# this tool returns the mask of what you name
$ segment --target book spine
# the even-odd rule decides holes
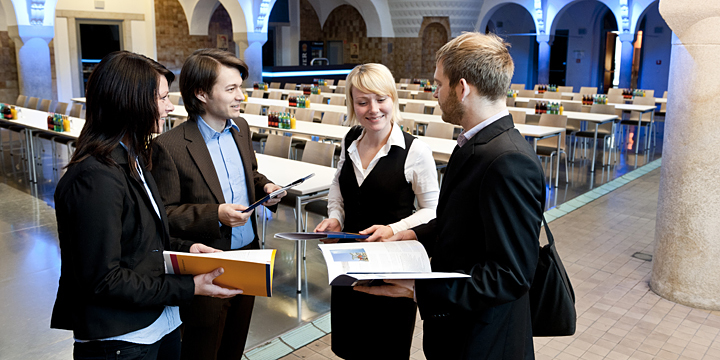
[[[271,297],[272,293],[271,274],[271,267],[270,263],[265,265],[266,269],[266,287],[267,297]]]
[[[170,254],[169,256],[171,261],[172,267],[172,274],[180,274],[180,269],[177,258],[177,255],[173,254]]]

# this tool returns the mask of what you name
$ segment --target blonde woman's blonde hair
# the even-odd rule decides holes
[[[354,100],[352,94],[353,87],[364,93],[373,93],[379,95],[390,97],[393,102],[393,108],[392,121],[399,124],[402,120],[399,109],[398,97],[394,77],[388,68],[381,64],[371,63],[356,66],[348,75],[346,79],[346,99],[348,119],[348,123],[352,126],[358,124],[358,121],[354,109]]]

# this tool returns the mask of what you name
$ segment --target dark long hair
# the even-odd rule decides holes
[[[119,51],[106,55],[89,77],[86,89],[86,122],[77,141],[77,149],[67,167],[80,162],[90,156],[94,156],[101,162],[108,165],[117,165],[110,155],[123,139],[128,151],[128,159],[133,176],[139,177],[134,165],[136,157],[141,157],[150,168],[151,164],[151,149],[150,142],[159,116],[158,101],[159,76],[164,76],[170,84],[174,79],[174,74],[157,62],[142,55],[125,51]]]

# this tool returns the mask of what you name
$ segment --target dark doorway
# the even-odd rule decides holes
[[[607,10],[602,20],[602,25],[600,33],[601,38],[600,41],[601,46],[600,51],[599,67],[600,75],[599,77],[600,81],[598,92],[606,93],[609,88],[613,86],[612,84],[616,67],[615,60],[616,34],[611,32],[618,30],[615,18],[612,12]]]
[[[101,59],[110,53],[122,49],[122,35],[121,23],[117,22],[103,22],[97,21],[87,22],[83,21],[78,23],[78,32],[80,47],[80,64],[82,72],[83,94],[85,90],[85,85],[90,75]]]
[[[549,84],[564,86],[566,82],[567,54],[569,30],[566,29],[562,30],[556,30],[550,53]]]
[[[262,48],[262,63],[263,67],[270,67],[275,66],[275,37],[276,27],[268,27],[267,40]]]

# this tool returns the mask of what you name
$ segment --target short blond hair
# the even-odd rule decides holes
[[[394,77],[388,68],[381,64],[371,63],[356,66],[346,77],[346,98],[348,122],[351,126],[358,123],[354,109],[354,103],[352,93],[353,87],[364,93],[372,93],[384,96],[389,96],[393,102],[393,108],[392,121],[398,124],[401,120],[399,108],[398,97]]]
[[[436,63],[442,63],[444,73],[449,79],[449,86],[456,86],[460,79],[464,79],[476,88],[480,95],[494,101],[505,96],[510,85],[514,70],[514,64],[508,50],[510,45],[494,34],[483,34],[475,32],[466,32],[450,41],[438,50],[436,54]]]

